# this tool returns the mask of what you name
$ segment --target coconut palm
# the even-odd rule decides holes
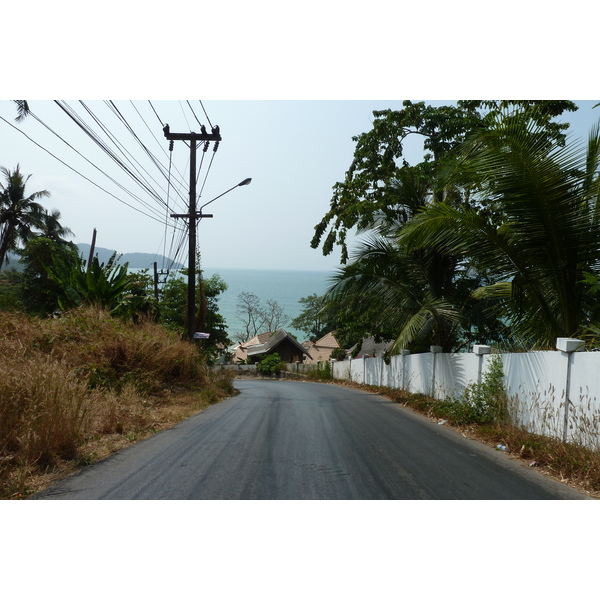
[[[18,249],[19,243],[24,243],[33,237],[33,228],[41,228],[44,223],[44,209],[37,201],[42,198],[50,196],[49,192],[45,190],[26,195],[25,187],[30,175],[24,178],[18,166],[12,171],[4,167],[0,167],[0,172],[6,179],[6,184],[0,183],[0,268],[4,263],[9,251]]]
[[[356,331],[359,336],[375,335],[396,339],[392,352],[405,348],[416,350],[426,350],[432,345],[441,346],[444,351],[458,350],[473,343],[485,343],[502,336],[505,332],[490,309],[493,302],[477,303],[470,294],[483,283],[482,275],[465,262],[461,254],[442,253],[435,248],[417,248],[409,253],[398,237],[416,213],[431,201],[432,177],[420,169],[404,167],[388,191],[394,195],[395,217],[381,213],[375,220],[375,225],[358,245],[350,264],[338,271],[328,295],[329,308],[341,310],[342,322],[344,311],[350,311],[351,321],[364,331]],[[465,199],[459,188],[447,186],[438,194],[449,202],[459,203]]]
[[[63,226],[60,222],[61,214],[58,209],[54,209],[51,211],[44,211],[42,223],[39,227],[39,235],[50,239],[60,244],[70,244],[64,238],[74,235],[70,228]]]
[[[398,236],[410,252],[418,248],[432,248],[454,255],[461,253],[474,268],[488,276],[491,283],[478,289],[473,296],[480,298],[496,298],[504,303],[504,321],[520,336],[539,348],[554,347],[556,338],[576,335],[593,320],[600,300],[598,292],[593,293],[588,282],[600,273],[600,186],[598,172],[600,161],[600,131],[597,125],[591,132],[587,146],[569,142],[563,146],[547,138],[541,129],[527,119],[503,121],[479,132],[467,143],[457,171],[467,176],[477,191],[479,206],[453,206],[446,202],[435,202],[417,214]]]
[[[18,122],[24,119],[28,115],[30,111],[28,103],[26,100],[13,100],[17,107],[17,114],[16,121]]]

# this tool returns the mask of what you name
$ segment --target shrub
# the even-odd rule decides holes
[[[332,352],[330,357],[331,359],[340,360],[345,360],[346,356],[346,350],[343,348],[335,348]]]
[[[329,380],[332,378],[331,365],[330,361],[323,361],[309,367],[306,372],[307,377],[318,380]]]
[[[488,364],[488,371],[484,374],[482,383],[469,385],[458,400],[447,400],[436,402],[433,408],[433,413],[437,416],[443,416],[447,417],[457,424],[468,424],[501,423],[507,421],[507,402],[504,387],[502,362],[500,356],[492,356]]]
[[[277,353],[274,353],[267,356],[259,362],[257,364],[257,371],[262,374],[269,375],[280,372],[280,371],[285,369],[285,364]]]

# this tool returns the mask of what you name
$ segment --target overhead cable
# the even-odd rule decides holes
[[[34,144],[57,160],[62,164],[101,190],[114,198],[121,203],[151,219],[152,219],[160,223],[164,222],[162,220],[155,217],[126,202],[101,186],[81,173],[76,169],[59,158],[40,144],[34,140],[23,131],[15,126],[4,118],[0,116],[0,119],[18,131]],[[176,229],[182,229],[174,225],[172,226]]]

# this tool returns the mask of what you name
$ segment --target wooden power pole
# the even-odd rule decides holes
[[[172,214],[171,217],[189,219],[189,242],[188,275],[187,320],[188,337],[193,340],[195,331],[195,283],[196,261],[196,242],[197,220],[201,218],[209,218],[213,215],[198,213],[196,207],[196,152],[198,142],[221,141],[220,131],[218,126],[213,127],[211,133],[207,133],[205,127],[201,126],[201,133],[171,133],[167,123],[163,129],[165,137],[169,140],[180,140],[189,142],[190,150],[190,189],[189,210],[188,214]]]

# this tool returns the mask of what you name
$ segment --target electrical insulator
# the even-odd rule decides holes
[[[216,141],[213,149],[213,152],[216,152],[219,146],[219,141]]]
[[[209,141],[206,141],[204,145],[203,152],[206,152],[208,150],[210,143]]]
[[[174,145],[174,141],[172,140],[171,139],[169,146],[169,151],[172,152],[173,150]]]

